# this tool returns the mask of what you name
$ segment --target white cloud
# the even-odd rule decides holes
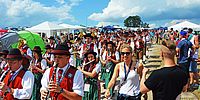
[[[134,15],[139,15],[142,19],[143,21],[148,22],[164,20],[167,21],[171,20],[190,19],[198,19],[200,15],[200,0],[110,0],[107,7],[102,10],[102,12],[96,12],[92,14],[88,17],[88,19],[97,21],[114,22],[118,22],[123,23],[123,21],[126,17]]]
[[[188,8],[192,6],[199,5],[200,4],[200,0],[166,0],[167,4],[167,6],[171,7],[182,8]]]
[[[105,9],[103,9],[102,13],[94,13],[88,17],[90,18],[88,19],[99,21],[115,21],[115,22],[119,19],[128,17],[130,15],[135,15],[141,12],[145,9],[144,7],[140,7],[136,5],[133,2],[136,0],[111,0],[108,5]]]
[[[0,12],[5,12],[0,15],[0,22],[2,22],[6,25],[29,25],[37,24],[43,21],[55,21],[60,22],[66,20],[75,21],[75,19],[70,13],[71,10],[73,6],[78,5],[78,3],[82,0],[76,0],[74,1],[72,0],[65,3],[65,1],[63,0],[55,0],[61,4],[57,6],[48,6],[32,0],[0,0],[0,5],[3,5],[1,6],[0,7]],[[24,24],[24,20],[27,23],[25,24]]]
[[[58,3],[63,4],[66,2],[63,0],[56,0]]]

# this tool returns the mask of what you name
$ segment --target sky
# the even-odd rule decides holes
[[[119,25],[123,26],[123,21],[129,16],[139,15],[143,22],[147,22],[150,26],[154,27],[165,26],[170,25],[168,24],[184,20],[187,20],[200,25],[200,0],[0,0],[0,27],[4,27],[8,26],[11,27],[26,26],[30,27],[46,21],[52,22],[58,24],[63,23],[75,25],[84,25],[88,26],[103,25]]]

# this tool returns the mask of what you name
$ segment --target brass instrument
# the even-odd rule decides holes
[[[51,78],[49,82],[53,81],[56,76],[56,72],[58,65],[59,64],[53,63],[55,64],[53,72]],[[50,91],[48,89],[47,95],[45,99],[46,100],[48,100],[50,97]]]

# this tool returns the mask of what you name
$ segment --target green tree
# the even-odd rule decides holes
[[[129,27],[140,27],[142,25],[142,21],[140,17],[141,16],[135,15],[137,16],[130,16],[124,20],[124,26]]]
[[[145,22],[146,23],[142,23],[141,27],[145,28],[149,28],[149,24]]]

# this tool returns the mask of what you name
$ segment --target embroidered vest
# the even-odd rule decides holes
[[[89,51],[94,51],[94,44],[92,43],[89,45],[85,44],[83,45],[83,49],[84,51],[87,47],[88,45],[89,47]]]
[[[4,83],[11,88],[16,89],[16,88],[21,89],[23,88],[21,82],[22,84],[22,79],[26,71],[27,70],[24,69],[20,70],[20,71],[17,75],[14,80],[9,83],[10,76],[10,72],[7,74],[4,80]],[[14,98],[12,94],[8,93],[7,92],[4,96],[4,100],[19,100],[15,98]]]
[[[68,91],[73,92],[72,88],[73,86],[73,81],[75,74],[77,70],[77,69],[72,66],[70,66],[70,67],[66,73],[65,77],[63,79],[60,84],[60,87]],[[51,98],[52,96],[54,100],[70,100],[66,98],[65,97],[61,95],[63,94],[58,94],[58,93],[51,92],[50,94]],[[51,67],[50,72],[49,79],[51,79],[54,69],[54,67]],[[53,78],[54,82],[56,82],[56,77]]]

